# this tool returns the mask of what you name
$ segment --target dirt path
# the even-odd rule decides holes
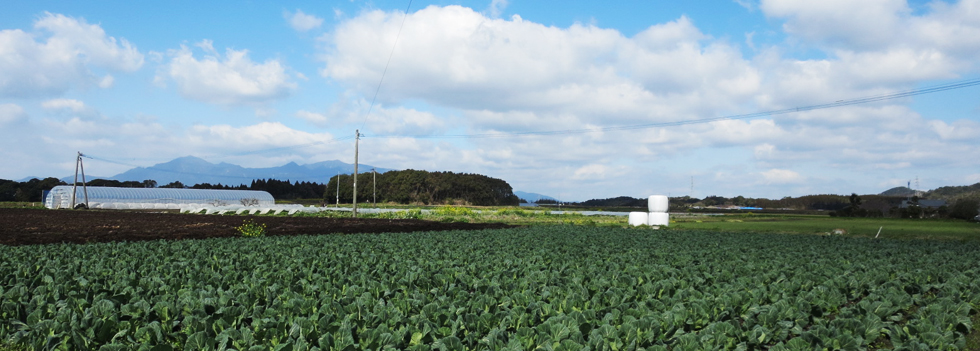
[[[463,230],[513,227],[505,224],[495,223],[449,223],[415,220],[292,217],[284,216],[233,216],[135,212],[112,210],[50,210],[28,209],[0,209],[0,245],[25,245],[59,243],[63,242],[76,243],[153,240],[164,239],[179,240],[238,236],[235,227],[240,226],[245,218],[252,218],[257,223],[266,225],[268,235],[295,235],[349,233],[370,233]]]

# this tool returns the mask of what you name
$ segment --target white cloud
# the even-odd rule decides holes
[[[917,74],[926,79],[949,78],[958,68],[977,68],[975,57],[980,53],[980,18],[976,9],[980,6],[976,0],[960,0],[953,4],[937,1],[929,4],[929,10],[922,14],[914,14],[905,0],[883,0],[855,1],[839,0],[811,2],[802,2],[786,0],[762,0],[761,8],[767,16],[786,20],[783,27],[786,32],[799,38],[812,45],[819,46],[846,63],[851,62],[859,68],[851,72],[861,73],[865,70],[882,71],[894,75]]]
[[[106,89],[111,88],[114,84],[115,80],[113,76],[107,74],[99,81],[98,86],[101,88]]]
[[[257,150],[287,146],[292,146],[321,143],[332,138],[328,133],[317,134],[296,130],[277,122],[263,122],[254,125],[239,127],[235,127],[228,125],[196,125],[187,130],[186,139],[198,146],[219,149],[227,149],[231,148]]]
[[[255,115],[258,117],[266,119],[274,116],[279,112],[275,109],[273,108],[256,108],[255,111]]]
[[[923,117],[903,98],[860,105],[700,124],[567,135],[559,131],[686,121],[819,104],[905,91],[937,79],[948,79],[974,73],[980,49],[973,31],[980,22],[969,8],[978,0],[967,0],[949,4],[935,3],[925,12],[913,14],[902,1],[834,2],[830,5],[764,0],[758,8],[772,19],[785,21],[786,43],[768,43],[748,58],[729,39],[706,36],[688,16],[653,25],[629,38],[615,30],[580,24],[562,28],[527,21],[516,15],[504,20],[459,6],[431,6],[408,15],[378,99],[387,107],[405,103],[433,106],[434,118],[463,133],[482,136],[469,139],[450,164],[466,163],[477,169],[505,169],[517,179],[533,179],[523,168],[562,170],[572,182],[598,176],[610,164],[629,163],[634,171],[645,162],[668,162],[706,173],[684,157],[722,153],[733,156],[709,161],[749,182],[765,175],[770,188],[805,190],[811,185],[849,186],[834,180],[856,170],[868,174],[922,167],[965,167],[964,160],[980,153],[973,143],[975,128],[963,122],[937,121],[935,116]],[[371,11],[341,21],[335,30],[323,36],[322,76],[350,90],[346,93],[370,97],[375,91],[402,20],[403,13]],[[559,136],[500,137],[530,131],[558,131]],[[348,118],[348,114],[333,111],[307,119]],[[807,165],[806,173],[836,174],[822,178],[804,177],[802,165]],[[607,173],[606,178],[632,184],[636,181]],[[367,124],[372,133],[386,124]],[[753,2],[738,1],[751,9]],[[341,112],[361,108],[352,105]]]
[[[76,113],[85,112],[87,109],[86,105],[81,101],[73,99],[53,99],[42,102],[41,106],[45,109],[54,111],[61,110],[67,110]]]
[[[768,143],[764,143],[759,145],[754,148],[754,154],[757,159],[763,159],[770,158],[776,151],[776,147],[773,145]]]
[[[368,130],[375,136],[431,135],[444,130],[452,118],[445,116],[438,116],[431,112],[400,106],[390,108],[377,104],[371,108],[369,101],[359,98],[354,98],[345,95],[341,97],[324,112],[317,112],[302,110],[296,111],[295,116],[314,126],[321,128],[359,128],[363,130]]]
[[[239,104],[260,104],[288,96],[297,86],[291,81],[283,64],[278,59],[270,59],[260,64],[252,61],[248,56],[248,51],[228,48],[223,57],[214,50],[211,41],[206,40],[196,44],[205,51],[204,57],[198,60],[187,46],[182,45],[180,49],[170,51],[171,60],[157,74],[156,81],[161,83],[171,80],[176,82],[179,93],[186,98],[216,104],[234,105]]]
[[[870,166],[875,169],[891,170],[911,168],[911,162],[893,162],[891,163],[875,163]]]
[[[362,128],[361,161],[382,167],[482,173],[505,179],[516,188],[577,199],[657,193],[688,194],[692,175],[699,179],[695,194],[777,196],[835,192],[875,192],[877,185],[911,172],[958,181],[975,172],[980,128],[975,121],[922,111],[908,99],[744,119],[631,130],[601,130],[608,127],[689,121],[880,95],[936,84],[934,80],[976,75],[980,49],[975,0],[931,4],[925,11],[906,12],[904,2],[832,3],[840,9],[817,4],[771,1],[758,6],[776,27],[785,24],[786,42],[771,42],[782,35],[763,28],[744,39],[759,45],[745,57],[740,33],[715,39],[698,28],[701,18],[681,16],[626,37],[620,31],[585,24],[557,27],[525,20],[516,15],[501,20],[504,2],[493,2],[482,12],[457,6],[432,6],[409,14],[397,46],[394,41],[404,13],[366,10],[348,18],[338,14],[338,24],[322,37],[320,73],[340,98],[325,108],[298,110],[276,100],[292,94],[303,74],[289,71],[282,60],[252,61],[247,52],[218,48],[208,39],[155,57],[159,58],[158,82],[173,84],[184,97],[214,104],[253,106],[259,116],[274,112],[272,101],[293,121],[343,133],[350,140],[353,128]],[[48,139],[49,154],[85,145],[95,154],[138,155],[122,145],[141,145],[145,152],[167,158],[207,151],[217,155],[286,148],[284,152],[221,161],[267,166],[293,161],[335,159],[352,162],[353,140],[323,144],[331,135],[305,132],[271,121],[250,126],[202,125],[187,129],[141,118],[136,122],[87,117],[73,110],[73,99],[47,100],[49,120],[17,124],[42,126],[62,137]],[[112,86],[115,72],[89,64],[89,85]],[[393,46],[395,50],[376,105],[366,112]],[[23,113],[2,112],[16,108],[0,104],[0,120],[26,120]],[[398,135],[440,135],[473,134],[473,138],[422,139]],[[0,158],[26,141],[0,140]],[[531,131],[557,131],[554,135],[506,135]],[[590,133],[561,133],[586,128]],[[304,142],[315,146],[288,149]],[[822,31],[820,22],[835,25]],[[751,8],[756,2],[736,1]]]
[[[980,183],[980,173],[975,173],[977,174],[971,174],[964,177],[963,178],[963,183],[967,184],[971,184]]]
[[[300,110],[295,113],[296,117],[297,117],[306,121],[309,123],[318,127],[327,127],[330,120],[327,116],[321,113],[317,113],[304,110]]]
[[[497,19],[506,8],[509,4],[509,0],[491,0],[488,11],[489,11],[490,16]]]
[[[613,45],[620,37],[615,31],[578,26],[565,30],[517,20],[513,21],[490,19],[470,9],[457,6],[439,7],[432,6],[409,15],[385,80],[387,99],[413,97],[420,97],[455,106],[486,106],[488,101],[498,101],[498,105],[523,104],[534,98],[522,98],[523,92],[559,87],[564,83],[583,81],[583,66],[588,66],[588,55],[609,51],[600,47]],[[361,89],[369,90],[375,86],[387,61],[401,18],[399,14],[374,11],[341,24],[336,31],[325,38],[334,49],[324,57],[328,65],[320,72],[326,77],[350,83]]]
[[[34,23],[34,32],[29,33],[18,29],[0,30],[0,82],[0,96],[23,97],[50,96],[58,95],[74,87],[84,87],[94,85],[102,87],[111,86],[111,80],[96,75],[92,69],[117,72],[134,72],[143,65],[144,57],[128,40],[108,36],[100,26],[89,24],[83,19],[78,19],[58,14],[46,13]]]
[[[324,20],[316,16],[307,14],[297,8],[296,13],[291,13],[288,11],[283,11],[283,16],[294,30],[301,32],[305,32],[320,27]]]
[[[531,111],[537,114],[573,114],[583,123],[608,124],[610,114],[615,114],[619,122],[681,119],[719,107],[731,107],[732,98],[750,97],[759,88],[760,76],[736,49],[720,41],[702,45],[707,38],[685,16],[668,23],[653,26],[629,39],[617,31],[582,24],[560,29],[526,21],[515,15],[511,20],[489,18],[470,9],[457,6],[438,7],[431,6],[409,15],[386,76],[380,100],[393,103],[407,99],[421,99],[434,104],[465,109],[507,113],[511,111]],[[365,94],[372,93],[384,70],[402,18],[400,14],[373,11],[341,23],[335,31],[322,37],[329,49],[321,56],[327,65],[320,72],[326,78],[341,82]]]
[[[767,184],[780,184],[799,183],[803,181],[805,178],[795,171],[783,169],[771,169],[760,173],[762,177]]]
[[[362,122],[373,131],[383,134],[420,135],[431,134],[436,131],[440,131],[445,126],[445,122],[431,113],[403,107],[386,108],[378,106],[374,108],[371,114],[366,116],[360,117]]]
[[[735,0],[733,1],[747,10],[752,11],[754,11],[755,7],[754,3],[748,0]]]
[[[952,123],[948,123],[938,120],[933,120],[928,123],[932,130],[943,140],[976,140],[980,139],[980,123],[968,120],[959,120]]]
[[[23,108],[17,104],[9,103],[0,104],[0,125],[4,125],[13,124],[20,121],[26,120],[27,116]]]
[[[909,16],[911,11],[905,0],[870,0],[860,1],[834,0],[802,2],[789,0],[761,0],[760,7],[767,16],[791,19],[782,27],[787,33],[797,35],[807,40],[852,48],[882,47],[890,43],[896,35],[900,35],[905,29],[901,27],[902,19]]]
[[[608,166],[600,164],[590,164],[579,168],[575,170],[571,178],[575,180],[591,180],[602,179],[606,178],[607,174],[610,170]]]

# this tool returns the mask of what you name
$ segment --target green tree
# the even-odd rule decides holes
[[[862,203],[862,198],[855,193],[852,193],[849,198],[849,204],[845,207],[831,214],[836,216],[845,217],[868,217],[869,213],[867,210],[861,207]]]
[[[919,204],[919,200],[918,196],[913,196],[909,202],[906,207],[901,210],[901,218],[922,218],[923,214],[923,210]]]
[[[187,188],[182,182],[178,181],[175,181],[168,184],[159,187],[164,188]]]
[[[957,200],[949,211],[949,217],[951,218],[971,220],[978,215],[978,211],[980,211],[980,201],[977,199],[971,199],[965,198]]]

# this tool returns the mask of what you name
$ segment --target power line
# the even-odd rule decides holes
[[[152,166],[145,167],[122,162],[115,161],[99,157],[92,156],[88,154],[84,154],[82,157],[109,163],[136,168],[141,168],[160,172],[171,173],[182,175],[188,175],[212,177],[233,179],[254,180],[253,177],[229,175],[213,174],[201,173],[167,169],[154,167]]]
[[[736,120],[778,115],[870,103],[945,91],[970,87],[980,85],[980,78],[946,84],[875,96],[837,101],[829,103],[745,114],[681,121],[605,127],[586,129],[574,129],[543,131],[511,132],[472,134],[422,135],[376,135],[375,138],[403,138],[436,139],[468,138],[472,139],[487,138],[500,138],[541,135],[542,136],[580,134],[599,132],[635,130],[707,123],[725,120]],[[216,154],[200,156],[204,158],[238,156],[243,156],[315,146],[353,139],[353,135],[324,141],[287,146],[254,150],[236,153]],[[140,167],[151,170],[191,175],[211,176],[215,175],[176,171],[152,167],[146,167],[83,153],[82,157],[123,166],[134,167]],[[244,176],[218,175],[219,177],[241,179],[252,179]]]
[[[504,138],[511,137],[564,135],[616,131],[635,130],[707,123],[726,120],[737,120],[779,115],[798,112],[802,112],[877,102],[951,90],[965,88],[980,85],[980,78],[940,85],[887,94],[853,99],[839,100],[835,102],[775,110],[700,119],[619,126],[592,128],[541,131],[509,132],[468,134],[424,135],[376,135],[375,138],[407,138],[430,139],[461,139]]]
[[[388,58],[375,92],[368,110],[366,116],[370,116],[371,113],[375,104],[388,69],[398,42],[411,7],[412,1],[410,0],[404,14],[403,19],[401,23],[391,50]],[[362,122],[361,128],[363,128],[366,122]]]
[[[253,177],[244,176],[226,175],[209,174],[181,171],[159,168],[151,166],[146,167],[124,162],[101,157],[94,156],[90,154],[83,154],[79,156],[86,158],[118,165],[136,168],[143,168],[149,170],[186,175],[205,176],[232,179],[252,180]],[[354,138],[349,136],[348,137],[336,138],[327,141],[323,141],[289,146],[261,149],[237,153],[229,153],[221,155],[212,154],[198,157],[204,158],[253,155],[257,154],[275,151],[280,151],[301,148],[318,145],[322,145],[352,139]]]

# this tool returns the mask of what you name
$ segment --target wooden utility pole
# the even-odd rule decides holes
[[[373,167],[372,169],[373,177],[372,185],[373,183],[373,203],[374,207],[377,207],[376,202],[376,171]]]
[[[356,218],[357,216],[357,187],[358,165],[358,154],[359,136],[360,138],[359,130],[355,130],[355,153],[353,183],[353,210],[352,208],[353,217]]]

